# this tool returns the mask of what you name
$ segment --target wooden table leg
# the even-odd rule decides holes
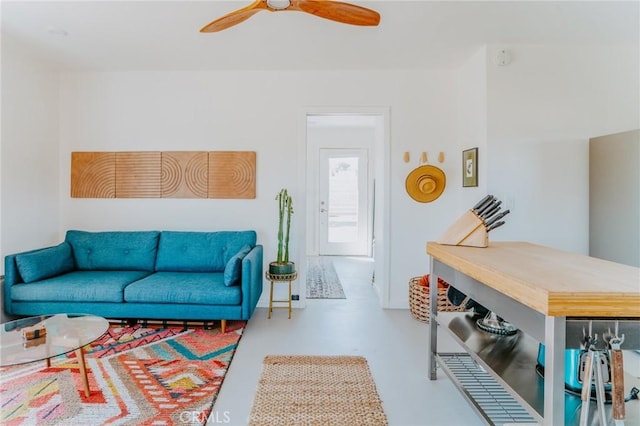
[[[75,351],[76,356],[82,378],[85,395],[86,397],[90,397],[90,392],[87,374],[85,361],[83,348],[81,347]]]

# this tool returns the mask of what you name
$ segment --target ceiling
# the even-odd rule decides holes
[[[218,33],[202,34],[198,30],[213,19],[249,4],[252,0],[182,1],[147,0],[131,1],[2,1],[2,35],[33,48],[63,68],[75,70],[212,70],[265,69],[318,70],[448,68],[457,67],[482,45],[547,44],[639,43],[640,1],[541,1],[406,1],[398,0],[376,1],[352,0],[356,4],[377,10],[382,15],[379,27],[360,27],[341,24],[299,12],[260,12],[242,24]]]

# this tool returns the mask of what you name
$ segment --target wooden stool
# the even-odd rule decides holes
[[[291,297],[292,289],[292,283],[297,277],[297,272],[293,272],[292,274],[271,274],[267,271],[265,274],[266,278],[271,282],[270,289],[270,296],[268,318],[270,320],[273,309],[288,309],[289,313],[288,318],[291,319],[292,305]],[[288,282],[288,300],[274,300],[273,297],[274,282]],[[287,303],[287,306],[273,306],[274,303]]]

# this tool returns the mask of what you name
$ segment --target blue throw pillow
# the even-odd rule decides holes
[[[43,249],[32,252],[16,255],[16,262],[18,270],[24,282],[28,283],[60,275],[74,270],[75,266],[71,248],[68,243],[64,242],[57,246]]]
[[[224,282],[225,286],[231,286],[236,285],[240,282],[242,267],[242,261],[245,256],[251,251],[252,247],[248,245],[246,245],[241,248],[239,252],[234,255],[227,263],[225,267],[224,274]]]

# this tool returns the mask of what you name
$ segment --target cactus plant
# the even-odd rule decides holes
[[[277,260],[270,263],[270,273],[275,274],[289,274],[295,272],[295,264],[289,261],[289,247],[291,223],[291,217],[293,213],[292,197],[288,193],[287,189],[282,188],[276,197],[279,207],[279,223],[278,232],[277,255]]]

